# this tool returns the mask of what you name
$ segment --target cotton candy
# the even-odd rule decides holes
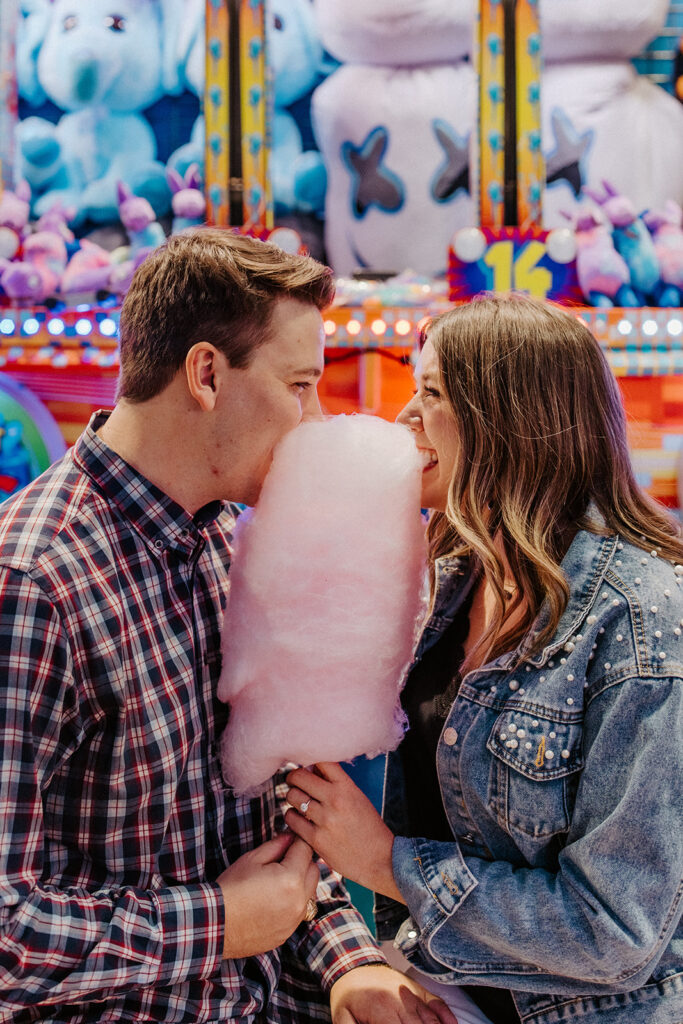
[[[421,459],[406,428],[370,416],[354,415],[304,423],[286,436],[277,448],[256,508],[245,513],[237,523],[222,641],[222,668],[218,688],[219,699],[230,702],[230,716],[219,746],[224,776],[237,793],[257,794],[282,764],[348,760],[363,753],[372,755],[396,748],[407,725],[398,699],[402,682],[411,659],[424,600],[425,540],[420,508]]]

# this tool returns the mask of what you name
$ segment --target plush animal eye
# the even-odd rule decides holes
[[[284,29],[284,22],[281,16],[276,14],[274,17],[274,26],[276,30],[281,31]]]
[[[78,19],[76,15],[66,15],[63,20],[63,31],[70,31],[77,27],[78,23]]]
[[[120,15],[110,15],[105,18],[105,27],[106,27],[115,32],[123,32],[126,28],[126,18]]]

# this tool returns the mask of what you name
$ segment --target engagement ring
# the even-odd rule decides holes
[[[313,921],[317,915],[317,910],[318,910],[316,901],[310,898],[307,901],[304,915],[303,920],[309,922]]]

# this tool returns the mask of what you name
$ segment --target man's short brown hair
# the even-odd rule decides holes
[[[122,307],[120,319],[120,376],[117,397],[140,403],[160,393],[180,370],[191,347],[199,341],[209,341],[224,354],[234,368],[246,367],[257,347],[269,339],[269,325],[274,305],[281,298],[292,298],[324,309],[333,300],[334,288],[332,271],[309,256],[287,254],[276,245],[238,234],[229,229],[203,227],[172,235],[146,258],[136,272]]]

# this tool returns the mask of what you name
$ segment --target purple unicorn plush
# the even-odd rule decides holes
[[[118,181],[117,186],[119,216],[127,232],[130,244],[128,254],[128,258],[135,260],[142,252],[145,256],[154,248],[163,243],[165,239],[165,234],[162,226],[158,222],[153,208],[147,199],[133,194],[128,186],[122,181]]]
[[[199,164],[193,163],[187,169],[183,177],[173,168],[167,168],[167,179],[172,192],[172,207],[174,215],[171,232],[176,233],[181,230],[204,223],[206,212],[206,201],[201,186]]]

